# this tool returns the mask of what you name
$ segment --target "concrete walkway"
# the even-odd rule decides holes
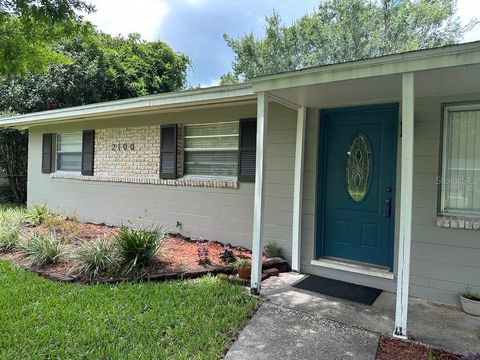
[[[383,292],[372,306],[364,305],[326,296],[313,292],[297,289],[292,286],[302,280],[306,275],[294,273],[286,273],[276,277],[271,277],[262,283],[262,295],[265,302],[246,327],[225,358],[230,360],[255,359],[349,359],[374,359],[379,335],[391,336],[394,328],[395,294]],[[480,352],[480,318],[465,314],[458,308],[411,297],[409,304],[409,312],[408,335],[415,340],[455,353],[464,354]]]
[[[265,360],[312,359],[347,359],[370,360],[375,358],[379,336],[370,332],[354,328],[314,315],[265,302],[259,309],[225,357],[226,360],[247,360],[260,359]]]

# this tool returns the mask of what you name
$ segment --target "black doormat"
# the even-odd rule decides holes
[[[382,290],[331,279],[312,275],[309,276],[294,286],[296,288],[310,291],[333,297],[335,297],[371,306],[382,292]]]

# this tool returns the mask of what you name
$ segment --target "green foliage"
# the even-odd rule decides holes
[[[480,293],[474,293],[469,289],[471,288],[467,288],[467,290],[460,295],[467,299],[475,301],[480,301]]]
[[[276,243],[275,241],[269,241],[264,247],[264,251],[267,257],[271,258],[276,257],[278,257],[280,253],[280,248]]]
[[[66,221],[66,217],[61,215],[52,213],[48,208],[45,203],[40,204],[32,206],[28,211],[27,219],[28,223],[34,226],[38,226],[42,225],[49,228],[55,228],[60,226]]]
[[[44,235],[35,234],[23,244],[21,251],[25,254],[29,261],[31,266],[36,267],[40,267],[60,262],[63,255],[63,244],[58,240],[54,234]]]
[[[90,27],[89,30],[57,45],[58,50],[70,58],[72,63],[60,65],[52,65],[45,74],[33,75],[26,77],[7,77],[0,85],[0,110],[26,113],[128,98],[183,89],[186,81],[186,71],[190,61],[186,55],[174,52],[166,43],[159,41],[147,42],[142,40],[138,34],[133,34],[128,37],[114,37],[100,32]]]
[[[116,251],[114,242],[110,240],[100,238],[93,242],[86,242],[75,251],[73,258],[75,263],[74,267],[74,271],[82,277],[86,279],[93,279],[103,275],[113,275],[119,270],[119,259]]]
[[[7,359],[216,359],[222,358],[226,347],[240,330],[256,307],[256,299],[240,288],[210,277],[192,281],[174,281],[163,283],[126,283],[112,286],[107,284],[81,286],[50,281],[20,269],[14,269],[10,262],[0,262],[0,335],[0,359]]]
[[[251,262],[249,260],[245,259],[242,259],[234,263],[234,269],[242,269],[251,268]]]
[[[0,228],[0,253],[7,253],[15,250],[18,248],[20,237],[20,232],[18,227],[2,225]]]
[[[123,226],[122,226],[115,238],[116,245],[119,253],[122,268],[125,275],[130,274],[131,272],[153,264],[162,239],[166,236],[164,230],[147,228],[137,230]]]
[[[4,128],[0,128],[0,168],[4,171],[7,176],[10,196],[10,200],[16,203],[24,203],[26,199],[27,171],[28,153],[28,132],[14,129]]]
[[[230,72],[227,73],[220,76],[220,85],[224,86],[225,85],[231,85],[240,83],[240,81],[238,77],[232,73]]]
[[[25,224],[29,222],[29,216],[25,207],[19,206],[8,206],[4,205],[0,207],[0,227],[6,227],[4,226],[14,227],[18,227]]]
[[[46,70],[51,63],[65,63],[69,61],[68,57],[54,48],[54,44],[59,40],[67,37],[80,30],[83,25],[78,21],[82,19],[79,13],[92,11],[93,7],[80,0],[0,0],[0,77],[7,75],[25,75],[31,72],[41,72]]]
[[[456,0],[326,0],[321,2],[317,10],[300,18],[290,26],[285,24],[276,12],[266,19],[266,30],[263,38],[257,39],[252,32],[236,39],[224,33],[224,38],[235,54],[233,65],[233,77],[248,79],[263,75],[334,63],[349,61],[395,53],[440,46],[456,43],[461,39],[464,32],[477,24],[475,19],[463,28],[455,15],[456,7]]]

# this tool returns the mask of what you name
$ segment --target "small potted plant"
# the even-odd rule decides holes
[[[271,241],[266,245],[264,247],[264,252],[267,257],[270,258],[278,257],[280,254],[280,249],[278,245],[277,245],[275,241]]]
[[[465,292],[460,294],[461,305],[464,312],[465,312],[472,315],[479,316],[480,316],[480,294],[476,294],[471,292],[468,288]]]
[[[238,274],[239,278],[243,279],[247,279],[246,280],[250,278],[251,266],[251,262],[245,259],[241,259],[234,264],[234,268],[235,268]]]

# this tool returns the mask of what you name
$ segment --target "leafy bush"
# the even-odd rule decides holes
[[[0,226],[18,227],[28,222],[29,217],[25,207],[17,206],[0,206]]]
[[[47,204],[42,203],[42,204],[31,207],[28,212],[28,222],[33,225],[36,226],[43,224],[45,220],[48,216],[49,215],[49,211],[46,205]]]
[[[273,241],[271,241],[266,245],[265,244],[264,249],[265,255],[269,258],[271,258],[278,257],[280,253],[280,249],[278,245]]]
[[[165,237],[165,232],[161,229],[146,228],[138,230],[122,226],[115,238],[116,245],[119,253],[120,261],[124,274],[129,274],[135,269],[150,265],[154,263],[156,254],[159,248],[161,240]]]
[[[30,261],[31,266],[39,267],[60,262],[63,255],[63,245],[53,234],[47,235],[42,235],[36,234],[31,237],[23,246],[22,250]]]
[[[20,234],[18,227],[4,226],[0,226],[0,253],[5,253],[10,252],[16,250],[19,244]]]
[[[249,260],[245,259],[241,259],[234,264],[234,268],[236,269],[251,268],[251,262]]]
[[[84,278],[88,279],[97,278],[102,275],[111,275],[118,271],[119,267],[119,258],[113,241],[106,239],[100,238],[93,242],[86,242],[76,250],[73,256],[74,262],[74,271]]]
[[[66,219],[63,215],[54,214],[47,208],[46,204],[42,203],[42,204],[31,207],[28,212],[28,222],[32,225],[37,226],[42,225],[49,228],[54,228],[59,226],[63,224]]]

